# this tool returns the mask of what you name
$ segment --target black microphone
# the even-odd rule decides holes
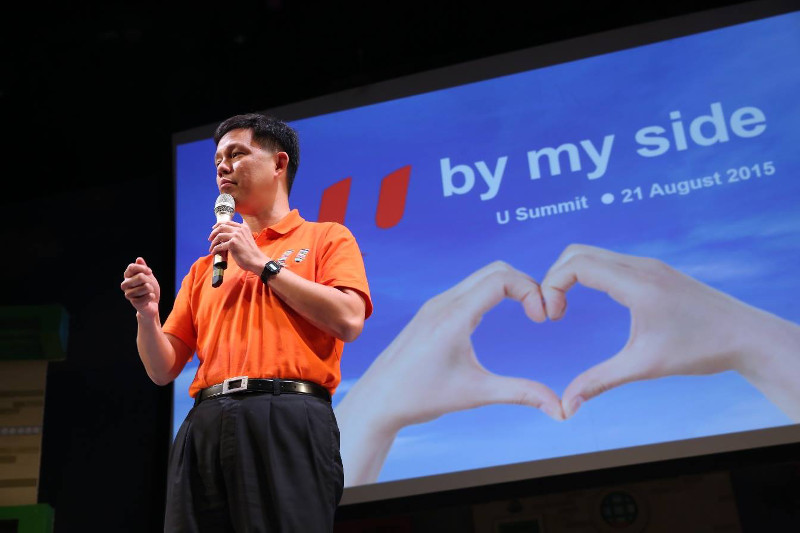
[[[221,222],[230,221],[235,211],[235,200],[230,194],[222,193],[217,197],[214,207],[214,211],[217,222]],[[227,250],[215,255],[213,263],[212,280],[212,287],[217,287],[222,284],[224,271],[227,267]]]

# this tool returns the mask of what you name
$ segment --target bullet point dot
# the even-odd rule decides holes
[[[602,203],[607,205],[613,203],[615,198],[613,194],[609,193],[606,193],[602,195],[601,200]]]

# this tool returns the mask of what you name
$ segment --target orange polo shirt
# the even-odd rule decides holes
[[[219,383],[230,377],[268,378],[272,377],[301,379],[315,382],[325,387],[333,394],[341,379],[340,364],[344,342],[322,331],[289,307],[261,281],[258,275],[242,269],[230,258],[222,285],[216,288],[211,286],[213,254],[197,259],[183,280],[171,312],[163,326],[163,331],[179,338],[196,352],[199,362],[198,370],[189,390],[192,397],[201,389]],[[302,277],[327,286],[353,289],[364,298],[366,305],[365,319],[372,313],[372,305],[361,252],[351,232],[343,225],[331,222],[317,223],[305,221],[295,209],[280,221],[254,236],[258,246],[266,255]]]

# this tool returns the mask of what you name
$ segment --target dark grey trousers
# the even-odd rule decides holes
[[[343,491],[343,471],[339,447],[339,429],[330,403],[310,395],[294,394],[244,393],[209,399],[198,404],[189,412],[172,445],[169,461],[165,533],[231,532],[246,533],[329,533],[333,530],[335,512]]]

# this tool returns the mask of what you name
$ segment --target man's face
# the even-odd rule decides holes
[[[232,195],[236,203],[236,210],[242,214],[255,214],[271,207],[279,187],[278,177],[286,170],[279,155],[263,148],[253,138],[252,129],[236,129],[230,131],[220,139],[215,156],[215,163],[217,170],[216,180],[220,192]]]

